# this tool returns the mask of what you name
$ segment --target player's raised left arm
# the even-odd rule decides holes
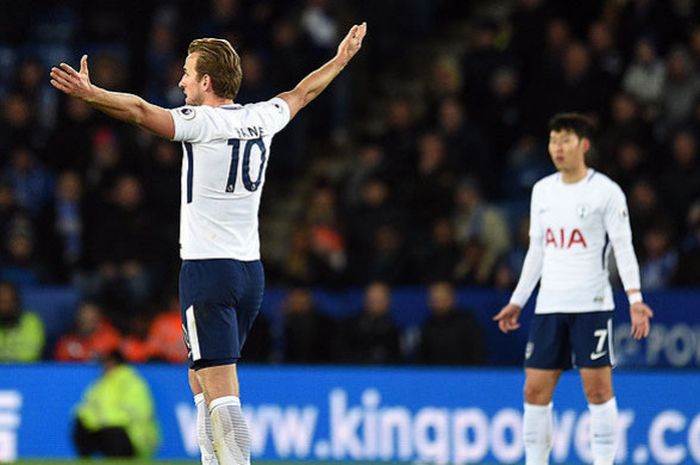
[[[91,83],[88,70],[87,55],[83,55],[80,64],[80,72],[65,63],[51,69],[51,84],[57,89],[69,95],[83,100],[99,110],[112,117],[144,128],[163,138],[172,139],[176,133],[173,118],[169,111],[158,106],[149,103],[143,99],[133,94],[114,92],[103,89]]]
[[[329,85],[361,48],[363,39],[367,31],[367,26],[364,21],[362,24],[352,26],[347,35],[339,45],[335,57],[316,70],[305,77],[293,90],[279,94],[278,97],[286,101],[290,110],[290,119],[294,117],[300,110],[313,100]]]

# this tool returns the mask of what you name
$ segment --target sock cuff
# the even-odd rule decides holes
[[[601,404],[587,404],[591,412],[598,412],[610,409],[617,408],[616,397],[612,397],[612,398],[605,402]]]
[[[194,396],[194,401],[197,406],[205,402],[205,400],[204,393],[200,393],[195,395]]]
[[[239,397],[235,396],[223,396],[212,400],[209,404],[209,410],[211,414],[216,408],[227,405],[240,406],[240,401]]]
[[[552,402],[546,405],[529,404],[528,402],[524,403],[524,409],[528,411],[537,412],[548,412],[552,410],[553,404]]]

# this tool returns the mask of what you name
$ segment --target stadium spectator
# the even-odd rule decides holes
[[[610,121],[604,127],[600,128],[600,134],[598,138],[597,149],[604,155],[613,154],[624,141],[635,141],[645,146],[652,146],[651,135],[651,128],[646,118],[650,117],[630,94],[622,93],[617,93],[612,98],[610,102]]]
[[[97,211],[93,211],[90,224],[90,241],[87,245],[91,261],[97,269],[92,291],[93,295],[100,296],[105,294],[110,297],[120,296],[119,302],[124,302],[123,311],[136,310],[135,305],[145,302],[148,295],[150,278],[146,264],[153,258],[154,246],[154,230],[151,218],[145,208],[142,181],[133,175],[123,175],[118,177],[109,196]]]
[[[700,78],[690,59],[687,50],[683,47],[676,47],[670,52],[666,62],[666,69],[661,98],[662,111],[659,120],[659,124],[662,130],[668,131],[687,120],[691,113],[694,101],[700,94]]]
[[[77,99],[70,99],[63,101],[62,111],[51,134],[49,143],[54,152],[61,155],[46,157],[46,163],[51,167],[58,170],[73,170],[82,173],[86,171],[92,157],[93,141],[93,133],[97,128],[97,120],[95,112],[87,103]]]
[[[509,229],[504,215],[495,207],[484,200],[477,179],[469,178],[462,181],[457,188],[455,194],[455,209],[453,215],[453,221],[457,242],[464,249],[477,244],[481,247],[482,252],[473,274],[476,284],[486,284],[492,276],[493,271],[498,259],[507,251],[510,245]]]
[[[339,344],[337,357],[340,361],[359,364],[398,364],[401,360],[399,337],[399,331],[390,314],[391,306],[391,289],[383,282],[372,282],[365,288],[364,303],[360,311],[339,325]]]
[[[508,290],[513,290],[517,282],[518,274],[522,268],[529,243],[529,216],[523,216],[517,224],[515,235],[514,245],[499,261],[494,278],[494,286],[499,289]]]
[[[83,200],[82,181],[79,174],[74,171],[64,171],[58,175],[55,194],[42,211],[37,221],[38,245],[38,251],[42,257],[47,257],[52,282],[67,284],[75,283],[84,259],[84,242],[85,238],[84,223],[85,204]]]
[[[622,88],[625,92],[636,99],[643,107],[648,114],[654,114],[658,111],[661,100],[666,72],[663,61],[658,57],[656,47],[649,38],[643,37],[637,41],[633,62],[628,67],[623,77]]]
[[[482,160],[481,167],[492,167],[492,172],[483,174],[490,177],[493,183],[491,196],[498,197],[503,195],[499,181],[493,173],[503,172],[506,168],[508,152],[521,134],[523,126],[523,119],[521,77],[516,67],[502,67],[494,71],[491,79],[489,89],[489,96],[486,102],[486,106],[477,112],[481,116],[484,138],[482,151],[488,148],[492,158],[489,164],[483,158],[487,153],[481,153]],[[476,173],[464,173],[473,175]]]
[[[47,273],[44,264],[40,261],[35,249],[35,239],[32,237],[33,231],[29,228],[23,231],[17,231],[8,237],[6,247],[7,253],[6,260],[0,266],[0,280],[4,280],[9,281],[18,286],[34,286],[44,281]]]
[[[368,183],[375,180],[380,182],[384,182],[386,171],[387,159],[381,145],[369,141],[364,143],[357,148],[354,160],[347,168],[345,175],[346,180],[343,187],[343,198],[348,207],[352,209],[358,207],[366,202],[365,195],[365,188]]]
[[[392,161],[389,165],[390,171],[389,175],[392,181],[400,182],[404,180],[406,175],[411,174],[411,168],[415,165],[417,140],[419,127],[417,111],[408,98],[403,96],[396,96],[390,100],[386,106],[386,127],[382,133],[381,140],[386,158]]]
[[[437,124],[436,131],[442,140],[447,164],[457,169],[459,173],[468,174],[485,179],[492,179],[492,168],[499,166],[499,161],[489,160],[489,148],[480,128],[467,119],[463,105],[455,98],[445,98],[439,102],[437,110]],[[479,114],[486,114],[488,110],[485,110]],[[506,134],[501,134],[502,138]]]
[[[458,63],[454,56],[450,55],[445,55],[436,58],[432,64],[430,72],[430,76],[426,90],[426,99],[429,111],[435,113],[439,103],[445,99],[460,99],[463,91],[463,83],[462,74]]]
[[[697,286],[700,282],[700,201],[695,201],[691,207],[688,213],[686,222],[687,232],[681,243],[677,272],[673,284],[685,287]]]
[[[137,313],[128,317],[127,321],[128,325],[120,344],[119,350],[123,357],[125,362],[135,364],[148,362],[152,358],[155,347],[151,343],[149,336],[149,326],[151,322],[151,318]]]
[[[148,384],[134,368],[124,363],[124,359],[117,350],[102,358],[103,374],[86,389],[81,401],[76,408],[73,440],[79,456],[85,458],[98,454],[108,457],[150,457],[155,453],[160,442],[160,433],[157,421],[154,401]]]
[[[629,203],[630,221],[636,248],[641,250],[642,246],[642,239],[644,232],[650,228],[658,221],[662,221],[667,223],[671,222],[671,218],[668,213],[663,207],[657,191],[654,187],[651,181],[647,178],[642,178],[634,182],[629,192]]]
[[[148,356],[149,361],[166,361],[172,363],[185,363],[187,360],[187,350],[182,335],[182,322],[180,312],[179,302],[176,296],[172,296],[169,301],[167,307],[155,315],[150,324],[148,331],[148,338],[147,342],[150,348]],[[250,345],[250,340],[247,341],[246,348]]]
[[[596,74],[592,68],[590,51],[584,43],[573,42],[564,49],[561,59],[561,75],[553,81],[553,87],[548,90],[549,105],[553,112],[564,111],[574,108],[583,112],[599,115],[602,114],[609,97],[606,93],[609,89],[601,76]]]
[[[483,332],[478,322],[471,312],[456,307],[456,296],[453,286],[447,282],[437,282],[428,287],[430,315],[421,328],[419,363],[434,365],[482,365],[485,361],[485,344]]]
[[[674,222],[682,223],[692,202],[700,196],[700,161],[698,154],[700,149],[697,135],[689,129],[680,129],[672,135],[670,143],[671,158],[662,172],[658,182],[660,194],[664,197],[664,204],[668,206],[669,213],[673,216]]]
[[[390,224],[383,224],[377,228],[374,234],[373,246],[369,254],[369,258],[361,275],[360,282],[365,283],[373,281],[381,281],[393,285],[407,281],[409,274],[409,269],[410,265],[406,247],[406,239],[404,234],[397,226]]]
[[[559,102],[554,102],[549,91],[552,88],[562,88],[561,71],[565,51],[572,41],[571,25],[562,17],[548,17],[545,22],[545,32],[544,45],[539,48],[533,59],[525,90],[526,96],[524,107],[527,111],[524,119],[527,125],[526,132],[531,133],[544,126],[547,119],[554,111],[553,106]]]
[[[490,82],[494,72],[498,69],[511,64],[512,59],[509,55],[509,51],[499,47],[497,41],[499,30],[499,24],[490,18],[478,18],[473,23],[469,36],[469,47],[463,56],[461,66],[467,105],[471,113],[478,114],[478,109],[485,108],[488,104]]]
[[[396,203],[392,196],[390,185],[379,177],[367,179],[361,188],[361,196],[359,204],[349,209],[349,218],[362,218],[362,221],[350,221],[347,228],[349,241],[348,248],[355,252],[348,256],[351,268],[350,272],[353,276],[365,279],[363,270],[370,266],[370,262],[375,262],[377,257],[373,255],[378,245],[376,241],[379,230],[384,227],[393,228],[402,228],[404,212]],[[403,271],[399,270],[396,275],[403,277]],[[357,281],[356,277],[353,281]]]
[[[35,56],[27,56],[19,65],[16,81],[14,87],[14,91],[25,97],[33,108],[42,109],[37,114],[37,118],[38,128],[37,133],[43,137],[46,133],[55,123],[56,109],[58,97],[46,83],[44,77],[44,66]]]
[[[671,227],[658,222],[658,219],[655,224],[651,226],[644,232],[643,241],[643,258],[640,264],[640,270],[641,282],[645,289],[656,290],[668,288],[676,272],[678,261],[678,253],[673,247]]]
[[[431,237],[429,241],[414,248],[412,252],[412,269],[413,279],[421,285],[426,285],[436,281],[448,281],[454,278],[455,268],[459,260],[460,250],[456,242],[453,224],[449,218],[439,218],[433,224]]]
[[[11,283],[5,281],[0,283],[0,361],[7,362],[31,362],[38,361],[41,357],[45,341],[44,326],[38,315],[23,308],[17,287]]]
[[[246,52],[241,54],[241,64],[243,73],[246,77],[242,83],[238,98],[241,101],[249,102],[254,101],[263,101],[275,92],[269,86],[269,81],[265,78],[269,73],[265,70],[265,66],[262,58],[259,54],[252,52]]]
[[[413,172],[411,176],[404,179],[402,189],[406,196],[406,200],[412,209],[411,221],[415,227],[411,229],[412,239],[418,241],[427,239],[430,235],[432,223],[435,219],[449,215],[452,205],[452,193],[455,186],[457,177],[454,167],[447,158],[445,142],[442,136],[436,132],[430,131],[421,134],[418,139],[418,159]]]
[[[91,138],[90,159],[82,172],[84,177],[86,194],[96,202],[103,202],[109,197],[118,177],[124,174],[127,168],[127,164],[123,151],[123,145],[128,141],[113,128],[103,125],[97,128],[90,134]]]
[[[335,330],[333,321],[316,308],[311,292],[307,288],[298,287],[290,290],[284,302],[283,317],[284,361],[288,363],[324,363],[332,360],[332,348]]]
[[[317,261],[311,249],[311,239],[309,228],[304,225],[296,225],[291,233],[287,252],[281,265],[281,275],[283,281],[290,282],[300,285],[310,285],[316,282],[321,266]]]
[[[607,174],[617,182],[625,192],[630,192],[634,182],[646,176],[651,170],[649,156],[648,152],[636,140],[627,140],[621,142],[616,148],[613,154],[613,158],[608,165]]]
[[[20,94],[14,93],[4,98],[2,112],[2,124],[0,124],[0,157],[6,157],[12,148],[19,145],[25,145],[34,150],[39,148],[41,140],[35,132],[36,124],[35,114],[36,110],[26,98]]]
[[[612,90],[618,83],[623,72],[624,59],[617,47],[613,26],[601,18],[592,22],[588,28],[587,34],[588,44],[591,51],[594,73],[600,76],[602,81],[605,82],[606,91]]]
[[[35,218],[53,195],[54,181],[52,173],[43,166],[32,151],[27,146],[17,146],[10,153],[9,165],[2,174],[2,178],[11,185],[14,190],[17,203]]]
[[[310,251],[319,270],[315,278],[317,283],[328,286],[339,285],[347,268],[346,242],[336,189],[328,183],[322,182],[313,189],[306,214],[305,221],[309,228],[310,240]]]
[[[0,256],[4,262],[7,258],[7,246],[10,236],[19,232],[26,232],[31,229],[31,221],[29,216],[23,208],[17,204],[13,188],[6,182],[0,181]]]
[[[65,362],[76,362],[97,361],[118,349],[120,342],[120,334],[103,315],[101,309],[97,303],[90,301],[82,301],[79,306],[76,313],[74,327],[70,333],[62,335],[56,346],[54,354],[55,360]]]

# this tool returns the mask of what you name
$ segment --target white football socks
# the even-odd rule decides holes
[[[212,432],[209,411],[206,405],[204,394],[201,393],[194,396],[194,400],[197,411],[197,436],[201,454],[201,461],[202,465],[219,465],[214,452]]]
[[[212,400],[209,405],[213,437],[213,443],[215,452],[219,465],[250,465],[250,439],[248,429],[242,412],[239,398],[235,396],[226,396]]]
[[[537,405],[524,403],[523,432],[526,461],[526,465],[547,465],[552,445],[553,435],[553,426],[552,403],[545,405]]]
[[[612,465],[616,454],[617,444],[617,420],[618,412],[616,398],[615,397],[602,404],[589,404],[588,407],[591,415],[590,424],[591,448],[594,465]]]

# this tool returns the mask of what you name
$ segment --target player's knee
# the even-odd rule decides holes
[[[589,404],[602,404],[610,400],[613,396],[612,389],[606,386],[593,386],[585,389],[585,393],[587,400]]]
[[[548,404],[551,400],[552,391],[544,386],[533,383],[526,383],[523,391],[524,395],[524,399],[526,403],[537,405],[544,405]]]

